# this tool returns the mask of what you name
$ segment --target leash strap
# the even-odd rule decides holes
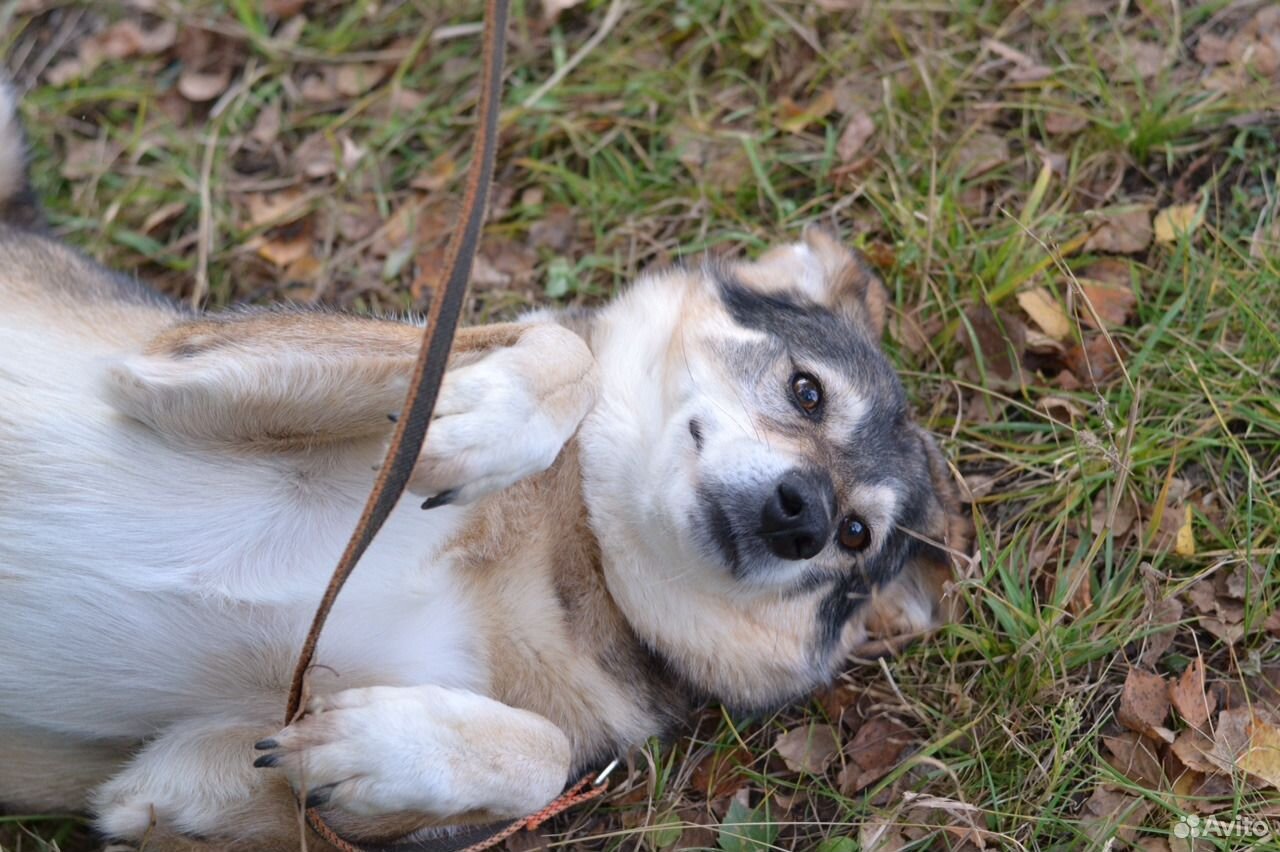
[[[479,118],[459,226],[450,239],[446,268],[449,272],[442,290],[432,293],[423,340],[409,391],[384,460],[360,518],[333,573],[301,649],[292,677],[284,724],[293,723],[301,708],[306,676],[312,664],[318,640],[339,592],[404,491],[421,451],[446,368],[475,254],[479,243],[498,142],[498,123],[509,0],[487,0],[483,41],[483,71],[478,109]]]
[[[478,109],[479,118],[458,229],[452,234],[447,255],[447,276],[443,289],[432,294],[423,340],[409,391],[384,460],[360,518],[331,577],[302,646],[291,681],[284,724],[291,724],[301,713],[307,675],[312,665],[318,641],[338,594],[402,495],[421,451],[442,382],[481,234],[498,141],[498,126],[509,0],[487,0],[483,40],[483,68]],[[459,845],[479,837],[458,852],[483,852],[524,828],[534,829],[549,818],[606,792],[602,777],[594,780],[589,776],[570,788],[541,811],[511,823],[479,826],[420,843],[394,844],[392,850],[459,849]],[[341,852],[367,852],[339,835],[315,808],[306,808],[306,822],[316,834]]]

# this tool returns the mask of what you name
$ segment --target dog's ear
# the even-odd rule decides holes
[[[809,225],[804,231],[800,242],[778,247],[767,252],[754,263],[739,268],[739,277],[751,287],[764,292],[799,293],[802,297],[850,316],[866,328],[876,340],[882,337],[886,321],[888,293],[882,281],[861,254],[843,244],[834,234],[821,226]]]
[[[809,225],[802,234],[804,243],[822,265],[826,282],[824,303],[833,308],[853,313],[869,328],[876,339],[882,338],[886,322],[889,294],[882,280],[863,255],[842,243],[835,235],[821,226]]]

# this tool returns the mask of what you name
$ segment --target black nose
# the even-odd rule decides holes
[[[829,476],[820,472],[792,470],[782,476],[766,501],[762,510],[759,535],[773,554],[783,559],[799,560],[812,558],[825,547],[832,534],[834,488]]]

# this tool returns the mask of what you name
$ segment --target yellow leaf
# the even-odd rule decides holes
[[[1202,220],[1197,202],[1167,207],[1156,214],[1153,223],[1155,241],[1159,243],[1171,243],[1176,241],[1180,236],[1189,235],[1200,225]]]
[[[821,120],[837,106],[833,90],[828,90],[815,97],[808,105],[801,105],[787,97],[781,100],[778,112],[777,127],[790,133],[801,133],[807,126]]]
[[[1236,760],[1239,768],[1263,780],[1272,786],[1280,789],[1280,730],[1255,717],[1250,731],[1249,748]]]
[[[1071,322],[1058,302],[1045,287],[1037,287],[1017,293],[1017,301],[1022,308],[1039,327],[1050,337],[1057,340],[1062,340],[1068,337],[1071,331]]]
[[[1195,555],[1196,549],[1192,525],[1192,514],[1190,504],[1184,506],[1184,517],[1182,525],[1177,530],[1175,541],[1175,552],[1182,557]]]

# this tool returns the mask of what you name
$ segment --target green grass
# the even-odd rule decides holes
[[[855,728],[830,718],[831,694],[770,719],[734,720],[709,707],[685,739],[638,752],[628,784],[593,812],[559,823],[549,837],[573,848],[666,849],[685,826],[685,842],[737,849],[858,849],[878,825],[913,828],[913,849],[965,848],[967,829],[992,848],[1070,850],[1133,839],[1087,819],[1083,804],[1103,781],[1128,789],[1149,805],[1140,837],[1161,840],[1194,800],[1135,786],[1102,761],[1125,674],[1152,638],[1151,607],[1246,561],[1262,566],[1262,582],[1245,598],[1244,636],[1232,646],[1213,638],[1188,605],[1171,648],[1154,661],[1158,673],[1177,674],[1200,652],[1213,678],[1243,688],[1280,660],[1280,649],[1261,624],[1280,600],[1276,553],[1280,516],[1280,220],[1276,79],[1245,72],[1234,89],[1217,90],[1192,51],[1203,32],[1231,34],[1252,13],[1223,3],[1090,5],[1068,2],[847,3],[836,13],[791,0],[631,0],[617,27],[537,103],[522,105],[596,32],[610,4],[589,0],[546,27],[536,7],[516,2],[495,210],[483,254],[502,275],[472,289],[471,317],[483,321],[538,304],[598,303],[644,268],[708,249],[756,252],[817,220],[836,227],[884,268],[899,318],[887,344],[925,421],[973,488],[978,557],[957,581],[967,615],[890,662],[852,662],[845,679],[869,714],[890,714],[911,728],[914,744],[897,768],[862,792],[840,793],[837,763],[819,776],[797,776],[770,752],[777,734],[807,720],[834,724],[844,746]],[[444,238],[470,133],[469,99],[477,68],[473,37],[432,40],[437,27],[476,21],[478,4],[450,16],[433,3],[310,3],[298,41],[287,45],[259,3],[196,1],[160,7],[160,18],[202,23],[226,41],[233,82],[212,113],[173,94],[182,64],[171,54],[106,62],[81,80],[50,85],[47,73],[87,35],[131,13],[110,3],[65,2],[36,15],[0,2],[0,45],[21,82],[36,83],[25,99],[38,187],[58,232],[93,255],[185,299],[203,273],[209,305],[288,299],[383,311],[420,307],[417,274]],[[1129,322],[1108,332],[1125,368],[1099,383],[1060,386],[1061,352],[1045,352],[1012,381],[993,374],[1004,342],[971,351],[965,343],[981,303],[1026,323],[1015,297],[1033,285],[1079,303],[1074,279],[1107,254],[1083,248],[1101,214],[1131,205],[1201,204],[1205,222],[1189,236],[1123,256],[1137,305]],[[249,219],[248,198],[281,187],[299,189],[315,262],[286,273],[249,247],[256,236],[278,241],[297,236]],[[370,51],[387,51],[388,78],[373,89],[320,103],[298,97],[306,77]],[[74,821],[0,818],[0,844],[12,849],[79,848],[84,836]],[[341,154],[344,136],[367,153],[324,178],[301,178],[292,154],[315,133]],[[738,802],[708,796],[694,769],[714,752],[745,764]],[[1189,488],[1196,553],[1175,555],[1154,516]],[[1169,61],[1145,77],[1114,66],[1120,38],[1158,46]],[[839,134],[854,112],[868,112],[877,129],[851,164],[838,157]],[[1241,814],[1275,812],[1276,802],[1235,774],[1225,796]],[[1045,68],[1042,77],[1014,83],[986,39],[1017,49]],[[1141,507],[1132,529],[1094,534],[1090,522],[1125,501]],[[381,247],[375,230],[408,208],[418,236]],[[833,92],[836,107],[793,133],[785,117]],[[279,106],[280,133],[266,145],[249,138],[256,122]],[[545,239],[539,226],[568,211],[572,224],[559,239]],[[1075,321],[1062,350],[1100,336]],[[932,809],[910,808],[907,793],[949,800]],[[1086,120],[1072,133],[1047,132],[1064,115]],[[391,107],[394,86],[418,95]]]

